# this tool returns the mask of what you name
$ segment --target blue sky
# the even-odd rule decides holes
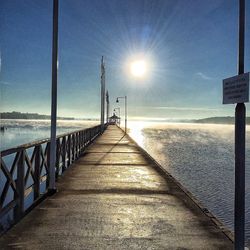
[[[86,117],[100,117],[100,62],[102,54],[105,58],[106,72],[106,84],[110,94],[111,107],[117,107],[115,100],[116,96],[128,95],[129,117],[164,118],[168,119],[185,118],[196,118],[213,116],[234,115],[234,105],[222,105],[222,79],[237,75],[238,14],[238,1],[234,0],[146,0],[60,0],[59,19],[58,115],[63,116]],[[50,114],[52,16],[52,0],[0,0],[0,30],[1,70],[0,80],[1,94],[1,111],[9,111],[34,112],[46,114]],[[126,66],[132,58],[145,58],[148,62],[148,74],[141,80],[131,76]],[[250,71],[250,1],[246,1],[246,35],[245,72]]]

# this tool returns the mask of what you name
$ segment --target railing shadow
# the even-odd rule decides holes
[[[112,146],[110,150],[104,153],[106,154],[102,156],[95,164],[96,165],[100,164],[101,161],[102,163],[102,161],[106,156],[107,155],[120,143],[125,136],[124,134],[119,140],[120,141],[116,141],[118,142],[113,145],[115,146]],[[81,156],[83,157],[87,155],[89,153],[87,152],[83,153]],[[92,152],[90,153],[94,153],[96,152]]]

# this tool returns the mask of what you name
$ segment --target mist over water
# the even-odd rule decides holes
[[[48,138],[50,137],[50,120],[7,120],[1,119],[1,126],[3,126],[7,129],[5,131],[0,133],[0,150],[8,149],[8,148],[17,146],[38,140]],[[58,120],[57,123],[57,135],[69,132],[72,132],[76,130],[83,129],[97,125],[98,123],[97,121],[65,120]]]
[[[233,231],[234,207],[234,125],[194,124],[144,123],[131,122],[129,125],[130,129],[130,135],[171,174],[185,187],[206,207],[229,228]],[[250,128],[247,126],[246,155],[246,239],[249,245],[250,239],[250,167]]]

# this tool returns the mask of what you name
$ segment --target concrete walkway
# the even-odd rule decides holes
[[[171,177],[161,175],[158,166],[115,126],[109,126],[105,133],[94,142],[86,151],[82,157],[71,166],[60,179],[58,183],[58,193],[48,198],[38,206],[19,223],[0,239],[0,249],[30,249],[34,250],[45,249],[110,249],[114,250],[123,249],[222,249],[233,249],[233,244],[225,235],[177,185]]]

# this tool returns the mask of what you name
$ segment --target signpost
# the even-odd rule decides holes
[[[223,104],[229,104],[240,103],[249,102],[249,73],[247,73],[239,75],[229,78],[223,80]]]
[[[235,250],[244,250],[245,226],[245,140],[246,118],[246,108],[244,102],[249,102],[249,73],[244,73],[244,54],[245,20],[245,0],[239,0],[239,39],[238,62],[238,76],[236,76],[223,80],[223,104],[230,104],[237,103],[235,110],[235,186],[234,229],[235,236],[234,238]]]

